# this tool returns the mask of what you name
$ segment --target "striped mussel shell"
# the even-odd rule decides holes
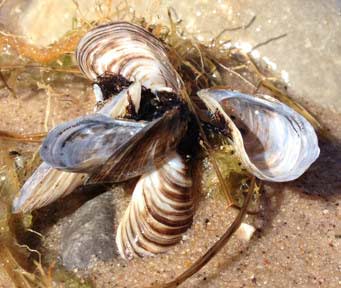
[[[66,196],[74,191],[77,187],[81,186],[88,177],[88,174],[78,173],[71,173],[55,169],[46,163],[44,161],[28,179],[20,190],[18,196],[13,200],[12,209],[13,214],[22,212],[24,213],[29,212],[35,209],[43,207],[53,202],[58,199]]]
[[[267,95],[259,95],[253,96],[233,91],[222,89],[206,89],[198,92],[198,95],[213,114],[218,113],[223,117],[232,139],[232,144],[239,155],[245,167],[254,175],[260,179],[268,181],[280,182],[291,181],[301,176],[319,156],[320,149],[319,149],[317,136],[311,124],[301,115],[286,105]]]
[[[141,257],[146,256],[150,256],[164,252],[171,246],[179,242],[182,238],[183,233],[189,228],[192,222],[193,214],[193,197],[191,188],[192,184],[191,179],[188,174],[187,166],[184,161],[177,153],[173,152],[167,158],[159,168],[149,173],[143,175],[139,180],[133,192],[131,201],[117,229],[116,240],[118,250],[121,256],[126,259],[130,259],[137,256]]]
[[[107,74],[120,75],[131,81],[138,81],[145,87],[150,89],[154,92],[164,90],[179,94],[181,86],[177,73],[171,64],[167,56],[167,52],[164,46],[159,40],[146,30],[136,25],[126,22],[115,22],[108,24],[99,26],[88,32],[81,40],[78,45],[76,53],[76,57],[80,68],[83,72],[90,80],[95,81],[100,76]]]

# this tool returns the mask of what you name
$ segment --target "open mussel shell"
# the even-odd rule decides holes
[[[83,173],[75,173],[67,172],[55,169],[45,162],[43,162],[27,180],[19,191],[19,195],[14,199],[12,207],[13,213],[25,212],[29,212],[47,205],[62,197],[66,196],[72,192],[79,186],[83,185],[88,178],[88,175]],[[132,105],[136,113],[138,112],[141,96],[141,83],[133,83],[128,88],[121,91],[117,96],[106,102],[102,108],[97,112],[102,115],[103,115],[106,120],[109,118],[104,116],[116,117],[122,117],[126,116],[127,106]],[[80,122],[85,121],[82,117]],[[137,124],[139,126],[143,127],[143,125]],[[99,119],[96,115],[95,119]],[[111,119],[108,120],[111,124]]]
[[[149,32],[139,26],[126,22],[116,22],[105,25],[98,26],[89,32],[82,38],[77,47],[76,56],[80,68],[88,78],[94,81],[100,76],[107,74],[120,75],[131,81],[139,81],[144,86],[154,91],[166,90],[179,94],[181,85],[178,77],[167,56],[167,52],[161,42]]]
[[[312,126],[306,119],[289,107],[273,98],[269,96],[261,95],[258,97],[222,89],[206,89],[198,92],[198,95],[203,101],[212,113],[218,113],[223,116],[232,138],[232,142],[244,165],[250,172],[260,179],[278,182],[290,181],[300,177],[319,156],[318,140],[315,132]]]
[[[129,260],[135,256],[149,256],[164,252],[171,246],[179,242],[182,238],[183,233],[187,231],[192,222],[193,214],[193,197],[191,189],[192,183],[188,171],[187,166],[179,155],[173,152],[165,159],[158,169],[143,175],[139,180],[134,190],[131,201],[119,225],[116,236],[116,241],[119,252],[122,257]]]

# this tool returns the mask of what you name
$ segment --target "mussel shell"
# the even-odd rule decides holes
[[[186,165],[179,155],[173,152],[165,159],[159,168],[142,176],[138,182],[134,190],[131,201],[119,225],[116,237],[116,241],[120,255],[126,259],[130,259],[136,256],[149,256],[164,252],[172,246],[180,241],[184,232],[190,227],[193,217],[193,197],[191,188],[192,184]]]
[[[302,175],[319,156],[318,140],[315,132],[311,124],[302,116],[289,107],[275,99],[269,96],[263,95],[258,95],[258,97],[222,89],[206,89],[198,92],[198,96],[203,100],[208,108],[213,112],[218,111],[224,118],[232,136],[232,142],[242,161],[245,166],[249,171],[260,179],[277,182],[290,181],[295,179]]]
[[[43,162],[25,183],[21,189],[18,196],[13,200],[12,211],[14,213],[24,212],[23,213],[32,211],[33,209],[37,209],[47,205],[53,202],[59,198],[64,197],[74,191],[77,187],[81,186],[88,177],[86,174],[78,173],[71,173],[57,170]]]
[[[167,56],[167,52],[161,42],[149,32],[139,26],[126,22],[116,22],[99,26],[88,32],[81,40],[78,45],[76,53],[76,57],[80,68],[87,77],[93,81],[106,73],[122,76],[131,81],[139,81],[144,86],[154,91],[163,90],[170,90],[175,93],[179,94],[181,86],[177,73],[172,66]]]
[[[72,172],[81,172],[88,173],[103,165],[110,156],[115,154],[119,149],[127,143],[139,132],[147,125],[131,121],[118,120],[99,114],[92,114],[94,115],[84,116],[59,125],[49,132],[42,145],[40,152],[41,158],[48,164],[54,168]]]

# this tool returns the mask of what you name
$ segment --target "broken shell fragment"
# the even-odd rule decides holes
[[[149,32],[139,26],[126,22],[115,22],[109,24],[98,26],[89,32],[82,38],[77,47],[76,56],[80,68],[87,77],[93,81],[96,81],[98,77],[107,74],[120,75],[131,81],[138,81],[145,87],[154,91],[167,91],[179,94],[181,85],[177,73],[171,64],[167,56],[167,52],[161,42]]]
[[[116,238],[116,241],[120,255],[126,259],[130,259],[136,256],[149,256],[164,252],[171,246],[179,242],[182,238],[183,233],[187,231],[192,222],[193,214],[193,200],[191,188],[192,183],[189,177],[186,165],[179,155],[174,152],[169,155],[158,169],[143,175],[138,182],[134,190],[131,201],[119,225]]]
[[[222,89],[206,89],[198,92],[198,95],[203,101],[212,113],[217,112],[222,115],[231,134],[233,144],[241,159],[244,165],[250,172],[260,179],[270,181],[279,182],[290,181],[300,177],[319,156],[319,151],[317,136],[311,124],[302,116],[286,105],[269,96],[261,95],[258,97]]]

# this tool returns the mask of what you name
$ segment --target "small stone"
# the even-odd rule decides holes
[[[116,254],[116,249],[114,233],[114,209],[112,192],[110,191],[100,195],[95,198],[90,200],[81,207],[67,220],[62,228],[61,255],[63,265],[69,270],[80,269],[84,269],[88,267],[93,257],[102,260],[108,260],[113,258]]]
[[[254,226],[251,225],[246,223],[242,223],[235,233],[238,238],[245,241],[250,241],[251,238],[255,231],[256,230]]]

